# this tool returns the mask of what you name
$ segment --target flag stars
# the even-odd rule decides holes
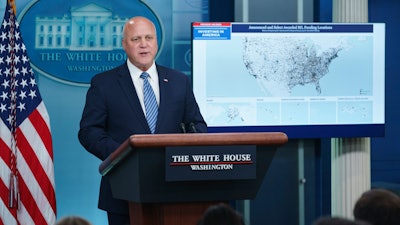
[[[24,53],[26,51],[26,47],[24,43],[22,43],[21,45],[21,49]]]
[[[7,40],[7,34],[8,33],[2,32],[0,36],[0,37],[2,40],[3,42],[6,38]]]
[[[20,57],[16,55],[14,59],[14,63],[16,64],[20,63]]]
[[[25,107],[25,103],[22,103],[20,102],[17,108],[21,111],[20,112],[26,109]]]
[[[1,96],[0,94],[0,99],[1,97],[4,102],[7,98],[8,100],[8,93],[7,93],[3,91],[2,94]]]
[[[9,66],[12,61],[11,57],[9,56],[7,56],[6,61]]]
[[[21,91],[19,95],[19,96],[21,99],[22,100],[27,97],[26,95],[26,91]]]
[[[10,80],[4,80],[2,84],[1,84],[4,88],[5,89],[10,86],[9,81]]]
[[[22,61],[24,64],[30,61],[29,60],[27,57],[28,56],[23,55],[25,56],[22,56]]]
[[[5,124],[12,126],[16,126],[16,119],[23,121],[26,116],[39,104],[41,100],[36,81],[34,76],[34,72],[29,63],[30,61],[26,54],[27,50],[26,47],[22,41],[22,34],[19,30],[19,24],[16,20],[15,16],[12,11],[10,16],[6,10],[5,16],[7,16],[0,25],[1,30],[0,31],[0,115]]]
[[[0,107],[0,112],[3,112],[7,110],[6,105],[7,104],[2,104],[1,102]]]
[[[2,44],[0,46],[0,53],[3,53],[6,49],[5,50],[5,46],[6,45]]]
[[[20,74],[19,69],[18,68],[14,68],[14,73],[16,76]]]
[[[11,40],[14,39],[14,34],[10,32],[9,32],[7,36],[9,37],[7,38]]]
[[[10,44],[8,44],[7,48],[8,52],[10,52],[15,49],[15,45],[14,47]]]
[[[22,79],[20,83],[20,86],[21,84],[22,88],[26,88],[24,87],[28,86],[27,81],[26,79]]]
[[[21,73],[22,73],[24,77],[28,72],[26,67],[22,67]]]
[[[17,54],[20,49],[20,45],[16,43],[14,47],[15,52],[16,52]]]
[[[30,90],[29,97],[30,95],[31,99],[33,99],[38,96],[36,96],[36,91],[32,90]]]
[[[5,20],[4,19],[2,25],[4,29],[10,24]]]
[[[31,78],[29,84],[30,82],[30,84],[32,87],[36,85],[36,82],[34,78]]]
[[[15,32],[15,39],[18,40],[20,39],[20,33],[19,32]],[[16,23],[16,27],[20,26],[18,24],[18,23]]]
[[[7,67],[5,71],[4,70],[4,74],[6,75],[7,78],[11,73],[10,70],[11,69]]]
[[[14,122],[14,118],[10,113],[7,119],[6,119],[9,124],[12,125],[13,120]]]

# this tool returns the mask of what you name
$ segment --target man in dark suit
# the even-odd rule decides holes
[[[185,74],[156,64],[154,58],[158,50],[156,30],[154,24],[149,20],[143,17],[133,17],[124,26],[122,45],[129,59],[124,64],[111,70],[95,75],[92,80],[86,96],[86,101],[80,124],[79,139],[84,148],[101,160],[105,159],[121,144],[130,136],[134,134],[147,134],[152,133],[146,119],[146,112],[143,97],[143,85],[144,81],[141,77],[142,72],[147,72],[150,76],[148,80],[155,94],[158,106],[158,115],[154,133],[182,133],[182,123],[187,126],[184,130],[195,132],[207,132],[207,126],[201,114],[193,93],[189,79]],[[99,208],[107,211],[110,225],[129,224],[128,206],[127,202],[112,198],[108,177],[103,177],[101,182],[99,202]]]

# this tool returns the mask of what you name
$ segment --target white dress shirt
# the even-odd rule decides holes
[[[148,80],[152,88],[156,98],[158,106],[160,101],[159,87],[158,78],[158,74],[156,69],[155,62],[154,61],[152,65],[147,71],[143,71],[138,68],[134,65],[128,60],[127,59],[127,64],[130,74],[132,80],[136,90],[143,112],[146,112],[144,104],[143,87],[143,79],[139,76],[143,73],[141,72],[146,72],[150,75],[149,76]]]

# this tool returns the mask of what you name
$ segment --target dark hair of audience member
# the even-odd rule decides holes
[[[314,221],[315,222],[311,225],[372,225],[368,223],[363,221],[356,221],[340,217],[336,217],[324,216],[325,217],[321,217]]]
[[[55,224],[58,225],[93,225],[90,222],[85,219],[78,216],[67,216],[62,218]]]
[[[197,225],[245,225],[244,220],[242,215],[234,209],[228,205],[223,203],[219,203],[221,204],[214,205],[209,207],[205,212],[202,217],[198,222]]]
[[[400,197],[394,193],[388,190],[384,189],[372,189],[363,193],[360,198],[356,202],[353,211],[354,218],[357,220],[361,220],[366,221],[374,225],[400,225]]]

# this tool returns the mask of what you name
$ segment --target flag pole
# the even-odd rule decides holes
[[[15,44],[15,12],[16,12],[14,0],[8,0],[7,3],[10,7],[10,16],[9,20],[10,32],[10,51],[11,65],[10,69],[11,93],[11,115],[12,125],[11,134],[12,132],[11,141],[11,147],[12,151],[9,153],[11,154],[10,161],[11,167],[10,174],[9,204],[8,204],[10,208],[18,208],[19,202],[18,178],[17,161],[17,120],[16,116],[17,116],[16,110],[17,106],[17,101],[16,88],[17,84],[15,70],[15,50],[14,52]]]

